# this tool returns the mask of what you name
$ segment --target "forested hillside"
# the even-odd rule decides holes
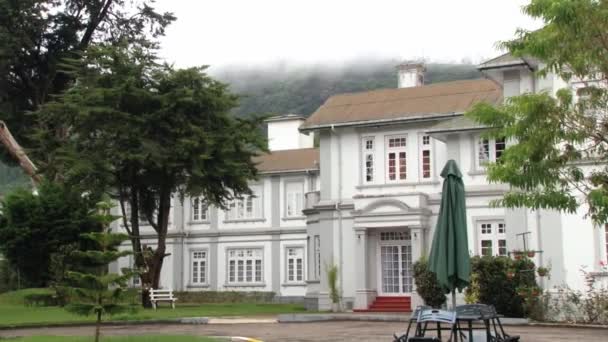
[[[397,88],[396,60],[384,60],[352,62],[341,66],[291,66],[283,64],[278,64],[273,67],[255,68],[222,68],[218,70],[211,69],[212,75],[221,80],[230,84],[233,91],[241,95],[241,104],[236,113],[243,116],[254,114],[277,114],[294,113],[308,116],[313,112],[331,95],[342,93],[362,91],[385,88]],[[425,78],[425,83],[434,83],[455,80],[481,78],[480,74],[472,64],[446,64],[428,63]]]
[[[297,66],[282,64],[265,67],[246,68],[241,66],[210,69],[211,74],[222,81],[230,84],[232,91],[241,95],[240,107],[235,110],[236,114],[242,116],[257,114],[276,114],[295,113],[308,116],[313,112],[331,95],[341,93],[362,91],[385,88],[395,88],[398,83],[395,66],[399,63],[395,60],[387,59],[383,60],[350,62],[344,65],[322,66]],[[446,64],[428,63],[425,78],[425,83],[432,83],[455,80],[479,78],[481,76],[474,66],[469,64]],[[0,196],[18,186],[29,186],[28,178],[17,168],[0,164]]]

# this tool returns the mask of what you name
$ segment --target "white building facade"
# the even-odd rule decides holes
[[[395,296],[402,299],[399,311],[406,311],[422,303],[416,292],[412,274],[412,263],[429,253],[440,204],[442,179],[439,174],[449,158],[455,160],[461,169],[465,186],[470,255],[506,255],[513,250],[540,250],[533,258],[538,266],[551,267],[551,277],[538,279],[546,290],[562,284],[581,290],[585,283],[580,270],[583,266],[605,281],[608,274],[601,271],[600,262],[608,259],[607,227],[596,227],[585,216],[585,207],[573,215],[546,210],[508,209],[491,207],[490,202],[501,197],[509,187],[499,184],[491,184],[487,181],[484,163],[498,160],[506,145],[505,140],[481,138],[483,128],[463,117],[463,113],[475,103],[481,101],[497,105],[509,97],[529,92],[547,91],[554,92],[569,85],[553,75],[543,78],[533,75],[540,65],[534,62],[505,55],[480,65],[486,79],[422,85],[420,73],[424,67],[411,63],[398,66],[400,88],[333,96],[300,127],[302,132],[314,132],[320,136],[320,166],[321,181],[319,202],[306,209],[308,241],[320,241],[320,258],[323,264],[336,264],[340,271],[340,289],[345,307],[363,311],[386,311],[387,306],[377,304]],[[330,309],[327,279],[320,273],[309,269],[309,284],[306,297],[307,307],[314,309]],[[309,255],[319,253],[309,244]]]
[[[178,291],[250,291],[273,292],[278,300],[301,302],[306,292],[306,271],[308,267],[306,221],[302,212],[306,193],[317,190],[319,186],[318,149],[312,148],[312,137],[300,134],[298,128],[305,118],[293,115],[272,118],[268,121],[269,139],[276,149],[256,160],[260,174],[259,180],[249,185],[254,194],[231,202],[227,211],[207,204],[203,198],[185,198],[183,202],[174,197],[171,210],[167,242],[167,256],[164,261],[161,277],[160,286]],[[155,248],[156,233],[142,221],[142,244]],[[118,264],[113,265],[114,271],[127,267],[133,267],[133,257],[121,259]],[[132,285],[139,285],[137,277]],[[116,230],[123,230],[118,224]]]
[[[564,284],[581,290],[585,283],[579,270],[583,266],[606,282],[608,274],[600,268],[600,262],[608,262],[608,231],[585,218],[585,207],[573,215],[546,210],[492,208],[490,202],[501,197],[509,187],[487,182],[484,163],[498,159],[508,143],[503,140],[481,138],[483,128],[462,116],[475,103],[482,101],[497,105],[509,97],[529,92],[550,91],[573,86],[552,75],[542,78],[533,75],[539,67],[537,62],[503,55],[479,66],[486,79],[424,85],[424,64],[408,63],[398,66],[399,88],[332,96],[308,119],[292,114],[268,119],[269,146],[272,152],[257,160],[261,178],[250,186],[255,195],[234,201],[226,211],[205,204],[204,199],[186,198],[183,202],[174,199],[167,243],[167,253],[161,279],[161,287],[187,291],[273,291],[279,300],[304,302],[309,309],[326,310],[331,308],[326,272],[328,265],[338,265],[340,290],[344,309],[384,311],[377,303],[389,297],[396,311],[407,311],[421,303],[414,284],[412,264],[429,253],[440,204],[442,180],[439,173],[449,159],[455,160],[461,169],[465,186],[470,255],[507,255],[509,251],[525,249],[539,251],[533,258],[537,266],[551,267],[551,277],[539,279],[545,289]],[[151,228],[144,230],[148,244],[154,248],[155,236]],[[132,267],[132,259],[124,258],[113,268]],[[319,148],[313,148],[314,136],[318,136]]]

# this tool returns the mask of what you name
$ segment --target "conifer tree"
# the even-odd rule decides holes
[[[103,315],[113,315],[135,310],[134,306],[122,303],[123,295],[129,280],[134,275],[131,270],[123,269],[122,274],[108,273],[108,264],[132,253],[128,251],[120,251],[118,247],[129,238],[126,234],[112,233],[109,226],[117,217],[110,215],[111,203],[101,202],[98,206],[98,211],[92,215],[96,220],[103,224],[104,228],[103,232],[82,233],[82,237],[88,241],[90,247],[84,250],[75,252],[73,256],[79,262],[83,270],[78,272],[74,271],[68,272],[68,287],[72,295],[66,309],[71,312],[80,315],[94,315],[96,319],[95,342],[99,341],[101,323]]]

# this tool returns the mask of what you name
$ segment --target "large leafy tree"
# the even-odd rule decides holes
[[[2,211],[0,215],[0,251],[14,269],[19,270],[22,282],[26,286],[47,286],[52,280],[56,280],[52,272],[51,261],[63,256],[69,252],[65,247],[72,245],[77,246],[81,241],[79,237],[80,233],[99,231],[102,227],[90,217],[89,211],[93,209],[97,200],[94,196],[82,196],[82,191],[56,183],[43,182],[36,195],[29,190],[17,190],[9,194],[2,202]]]
[[[524,9],[525,13],[544,22],[546,26],[536,31],[518,30],[516,38],[501,44],[515,56],[536,58],[541,61],[540,76],[552,73],[576,86],[559,90],[555,95],[544,92],[508,98],[504,106],[494,107],[484,104],[476,105],[467,115],[475,120],[492,128],[487,134],[496,137],[507,137],[512,143],[507,148],[498,163],[490,164],[488,168],[488,177],[491,181],[512,184],[512,190],[506,194],[499,204],[508,207],[550,208],[572,213],[582,206],[586,207],[591,218],[598,223],[608,222],[608,111],[608,1],[586,0],[533,0]]]
[[[36,140],[31,138],[31,130],[35,125],[37,117],[31,114],[55,95],[60,94],[70,87],[74,79],[74,74],[65,65],[66,60],[80,58],[82,52],[90,46],[101,42],[110,43],[126,40],[152,45],[155,37],[164,34],[164,28],[175,19],[171,13],[158,13],[153,7],[154,0],[0,0],[0,120],[6,123],[19,143],[27,149],[37,146]]]
[[[136,45],[106,46],[90,49],[84,60],[84,68],[75,86],[56,101],[44,106],[39,113],[42,127],[37,136],[44,143],[40,150],[55,161],[51,164],[61,168],[67,183],[85,185],[96,192],[106,191],[119,202],[124,219],[122,223],[130,236],[137,269],[142,270],[141,277],[144,288],[158,288],[163,261],[166,255],[166,242],[171,202],[189,194],[203,197],[210,203],[222,206],[234,197],[249,192],[248,181],[257,177],[257,170],[251,159],[266,148],[266,141],[259,128],[260,118],[247,119],[235,118],[229,111],[236,106],[237,98],[228,92],[227,86],[208,77],[202,67],[178,70],[166,65],[158,65],[148,50]],[[156,246],[149,254],[142,245],[142,216],[156,234]],[[55,133],[59,125],[68,125],[69,133],[66,138],[58,137]],[[145,290],[142,299],[149,305]]]

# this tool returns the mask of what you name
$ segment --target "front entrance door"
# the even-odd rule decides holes
[[[412,261],[411,240],[408,232],[398,231],[400,232],[381,232],[380,236],[379,257],[380,266],[379,269],[380,291],[382,295],[389,296],[396,296],[408,294],[412,292]]]

